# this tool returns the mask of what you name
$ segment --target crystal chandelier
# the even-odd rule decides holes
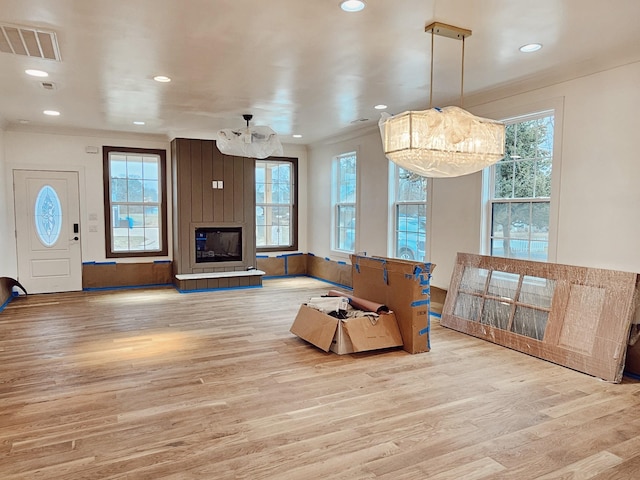
[[[429,109],[424,111],[408,111],[392,116],[384,113],[379,123],[385,154],[387,158],[403,168],[427,177],[455,177],[476,172],[499,161],[504,157],[505,127],[503,123],[475,116],[459,107],[432,108],[433,84],[434,34],[462,40],[462,56],[461,105],[463,97],[464,69],[464,38],[470,36],[472,31],[436,22],[425,27],[425,31],[431,33],[431,72]]]

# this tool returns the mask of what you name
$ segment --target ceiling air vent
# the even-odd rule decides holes
[[[46,90],[53,90],[55,89],[55,85],[53,82],[47,81],[43,81],[45,82],[41,82],[41,86]]]
[[[55,32],[36,28],[4,24],[0,24],[0,52],[52,60],[61,61],[60,54]]]

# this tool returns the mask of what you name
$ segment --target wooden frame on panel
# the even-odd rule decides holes
[[[621,382],[634,308],[634,294],[639,276],[635,273],[459,253],[440,321],[443,326],[487,340],[612,382]]]

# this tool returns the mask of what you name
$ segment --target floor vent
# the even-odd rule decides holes
[[[0,52],[26,56],[61,61],[59,49],[55,32],[29,27],[4,24],[0,24]]]

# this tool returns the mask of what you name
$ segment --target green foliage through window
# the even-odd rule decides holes
[[[547,112],[535,118],[508,124],[506,128],[505,158],[492,167],[494,180],[491,195],[491,255],[545,261],[548,257],[549,223],[553,152],[554,124],[554,115]]]

